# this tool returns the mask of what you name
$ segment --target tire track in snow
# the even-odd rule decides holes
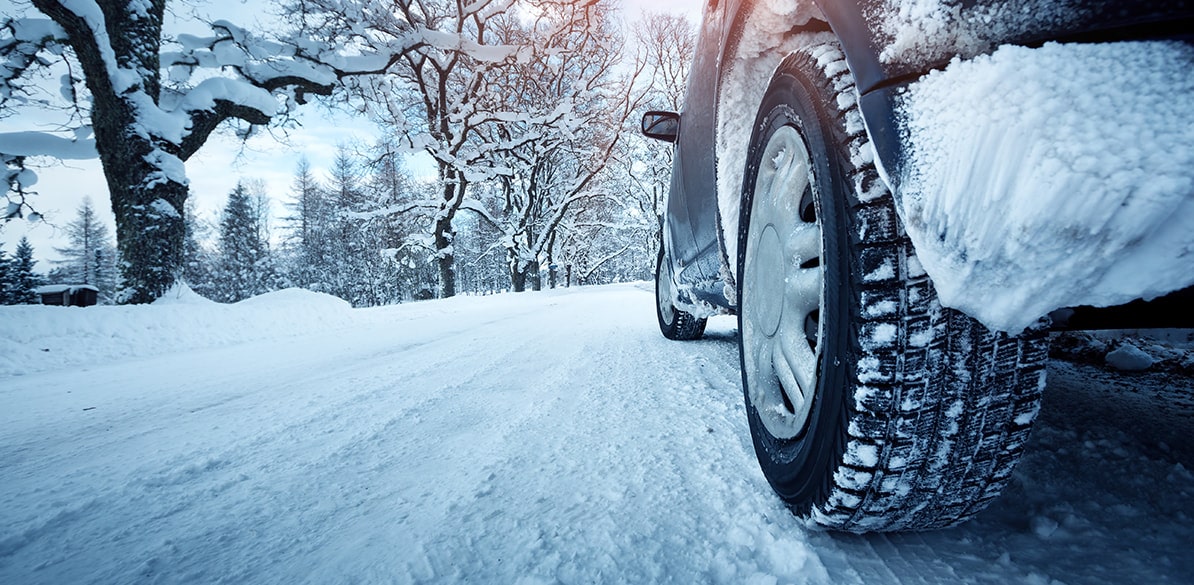
[[[678,344],[661,339],[654,329],[650,305],[616,322],[578,328],[576,336],[589,339],[582,353],[603,356],[600,377],[593,377],[591,361],[573,365],[563,378],[592,381],[569,399],[556,399],[542,416],[529,420],[527,434],[534,443],[489,467],[491,480],[431,538],[421,578],[464,582],[480,580],[546,582],[626,581],[731,582],[769,575],[807,578],[819,575],[815,554],[800,543],[796,522],[767,492],[753,459],[740,404],[736,349],[730,329],[702,342]],[[789,533],[757,528],[771,517],[796,529]],[[741,477],[753,477],[756,484],[744,486]],[[719,541],[717,537],[728,533],[736,541]],[[749,510],[749,504],[761,505],[763,512]],[[499,555],[501,563],[495,566],[491,555]],[[480,558],[469,551],[489,551]]]
[[[35,493],[48,502],[31,520],[11,522],[70,546],[72,542],[100,542],[107,540],[104,527],[92,527],[78,514],[64,515],[55,512],[62,500],[84,501],[81,507],[107,509],[107,515],[141,520],[115,534],[112,540],[121,541],[126,535],[144,529],[151,533],[158,531],[149,524],[193,510],[199,510],[243,482],[255,490],[250,496],[267,502],[289,494],[271,494],[251,478],[292,471],[277,461],[253,461],[252,452],[270,446],[294,449],[314,427],[344,421],[330,431],[343,431],[366,420],[356,415],[374,409],[377,396],[394,386],[394,367],[385,349],[308,378],[309,372],[323,370],[329,364],[317,364],[285,379],[242,379],[239,393],[218,400],[217,409],[204,414],[208,417],[238,416],[243,427],[247,413],[236,413],[236,403],[271,394],[279,394],[299,387],[321,389],[312,399],[325,403],[311,412],[304,412],[310,405],[278,411],[274,404],[257,404],[257,412],[249,412],[248,427],[258,432],[213,445],[182,443],[184,451],[140,465],[130,471],[90,466],[80,474],[128,475],[129,479],[104,492],[73,482],[57,486],[31,486],[24,495],[20,485],[8,487],[25,496]],[[419,344],[409,344],[399,349],[422,348],[427,358],[407,369],[407,375],[414,377],[447,366],[454,354],[442,350],[452,347],[456,338],[471,332],[475,323]],[[174,443],[187,429],[177,431],[166,426],[155,425],[134,430],[104,444],[105,448],[149,436],[165,439],[164,443]],[[29,478],[56,467],[70,468],[84,458],[77,451],[68,451],[61,457],[47,461],[22,475]],[[432,402],[446,400],[445,394],[432,387],[418,393],[421,397],[404,408],[433,408]],[[218,390],[232,377],[245,377],[249,372],[237,370],[229,375],[190,384],[194,390],[202,390],[205,382]],[[384,362],[373,368],[373,384],[367,388],[360,387],[349,374],[368,370],[370,360]],[[331,445],[329,428],[309,438],[309,447],[326,448]],[[160,500],[172,504],[163,511],[153,505]],[[321,461],[303,463],[306,469],[319,468]],[[401,420],[404,409],[390,415],[390,420]],[[177,549],[177,543],[167,537],[168,549]],[[483,367],[470,375],[474,379],[483,375]],[[333,398],[337,390],[349,390],[344,396]],[[286,477],[300,486],[303,478]],[[273,418],[279,418],[281,426],[268,423]],[[224,352],[216,352],[214,361],[218,362]],[[214,541],[222,548],[224,536]],[[10,555],[21,546],[9,546]],[[282,404],[291,396],[283,395]],[[492,365],[481,360],[480,366]],[[47,583],[57,579],[47,576]],[[370,378],[357,376],[357,381]]]

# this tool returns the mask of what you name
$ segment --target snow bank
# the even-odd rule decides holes
[[[181,304],[193,304],[212,305],[217,303],[200,295],[184,283],[178,282],[159,298],[151,304],[158,306]]]
[[[963,310],[993,328],[1015,332],[1057,307],[1080,305],[1111,306],[1140,297],[1151,298],[1194,284],[1194,96],[1194,48],[1181,43],[1152,42],[1093,45],[1047,45],[1038,49],[1007,47],[969,61],[958,60],[909,87],[900,108],[910,155],[900,174],[899,206],[906,228],[945,305]]]
[[[133,306],[97,306],[84,308],[34,305],[0,307],[0,378],[70,367],[77,367],[124,358],[156,355],[197,348],[217,347],[253,340],[304,335],[314,331],[342,329],[353,324],[358,315],[347,302],[329,295],[297,289],[288,289],[258,296],[233,304],[219,304],[200,296],[181,284],[151,305]]]

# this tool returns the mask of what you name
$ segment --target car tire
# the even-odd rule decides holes
[[[675,306],[673,290],[674,282],[670,269],[670,263],[666,261],[665,252],[661,244],[657,260],[655,291],[657,320],[662,333],[667,339],[676,340],[690,340],[699,339],[705,330],[707,319],[699,318]]]
[[[738,282],[740,346],[746,408],[757,456],[768,482],[794,512],[832,529],[855,532],[934,529],[958,524],[981,510],[1000,493],[1020,456],[1039,407],[1048,349],[1044,326],[1015,336],[994,332],[964,314],[942,307],[897,217],[893,200],[878,176],[857,107],[854,84],[838,46],[825,43],[788,56],[777,69],[758,111],[747,157],[739,227]]]

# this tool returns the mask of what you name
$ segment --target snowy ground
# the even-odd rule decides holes
[[[647,286],[623,285],[352,310],[326,297],[289,290],[233,306],[188,302],[133,308],[0,308],[0,583],[398,583],[421,582],[564,583],[624,582],[727,583],[1188,583],[1194,580],[1194,473],[1194,381],[1173,371],[1126,374],[1095,366],[1055,361],[1039,426],[1009,492],[978,519],[955,530],[910,535],[840,536],[808,529],[772,496],[755,462],[741,404],[734,320],[713,320],[702,342],[667,342],[658,333]]]

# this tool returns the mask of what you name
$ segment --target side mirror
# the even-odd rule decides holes
[[[644,135],[651,138],[667,142],[674,143],[678,140],[680,125],[680,114],[673,112],[651,111],[643,114],[641,130]]]

